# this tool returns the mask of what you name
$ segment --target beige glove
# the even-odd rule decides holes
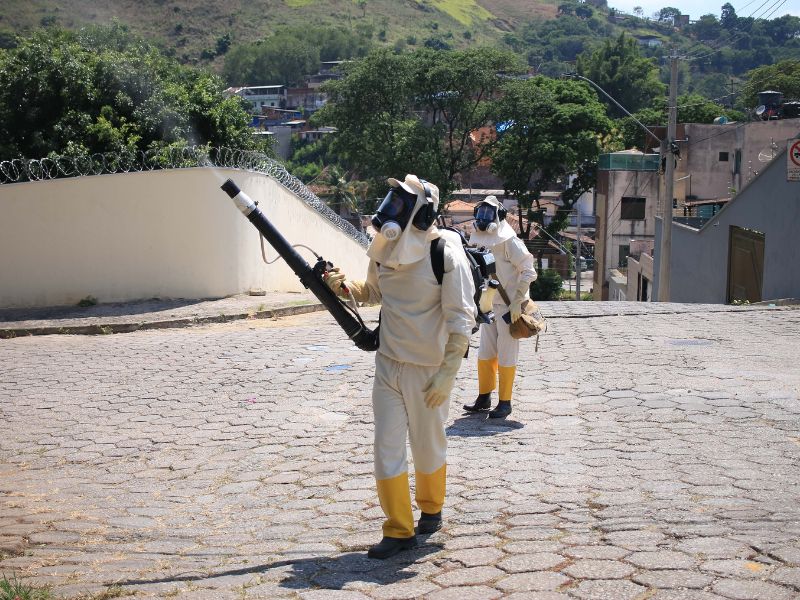
[[[369,294],[365,282],[351,281],[346,281],[346,277],[337,266],[323,274],[323,280],[328,286],[337,296],[348,297],[348,291],[356,302],[367,302],[369,298]]]
[[[447,400],[452,390],[459,367],[469,345],[469,337],[459,334],[451,333],[445,346],[444,357],[437,373],[432,376],[422,390],[425,395],[425,403],[428,408],[436,408]]]
[[[342,288],[346,278],[345,273],[341,273],[339,267],[335,267],[330,270],[325,272],[323,276],[323,279],[326,284],[337,296],[346,296],[346,291]]]
[[[522,282],[517,289],[513,298],[509,306],[511,321],[514,322],[520,319],[522,312],[522,305],[526,299],[526,295],[528,292],[530,284],[527,282]]]

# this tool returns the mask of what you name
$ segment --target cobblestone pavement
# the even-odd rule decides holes
[[[789,308],[711,311],[695,306],[662,305],[633,311],[606,302],[599,307],[570,306],[571,318],[553,318],[536,354],[530,340],[524,341],[512,417],[502,424],[463,414],[458,407],[477,393],[473,354],[462,366],[450,413],[447,524],[415,550],[382,562],[366,559],[365,548],[379,539],[382,519],[372,481],[370,392],[373,357],[354,348],[326,313],[102,336],[30,336],[0,341],[0,574],[51,586],[57,598],[100,593],[112,586],[109,596],[138,598],[235,599],[494,598],[638,600],[800,599],[800,310]]]

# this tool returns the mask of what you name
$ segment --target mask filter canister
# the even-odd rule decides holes
[[[389,241],[393,241],[399,238],[402,232],[402,230],[399,224],[393,221],[390,221],[383,224],[380,229],[380,234],[385,237]]]

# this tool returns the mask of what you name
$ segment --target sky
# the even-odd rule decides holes
[[[615,8],[624,12],[632,13],[635,6],[640,6],[643,10],[643,16],[650,17],[664,7],[673,7],[679,9],[684,14],[689,14],[691,19],[695,20],[706,14],[715,14],[719,19],[721,6],[728,0],[608,0],[609,7]],[[775,18],[788,14],[800,16],[800,0],[787,0],[781,5],[782,0],[730,0],[738,16],[743,17],[755,16],[753,17]]]

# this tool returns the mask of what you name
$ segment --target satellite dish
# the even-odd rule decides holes
[[[755,114],[760,117],[766,110],[766,106],[765,105],[761,105],[757,107],[755,111]]]
[[[759,162],[767,163],[774,159],[778,152],[777,144],[773,141],[769,147],[759,152],[758,157]]]

